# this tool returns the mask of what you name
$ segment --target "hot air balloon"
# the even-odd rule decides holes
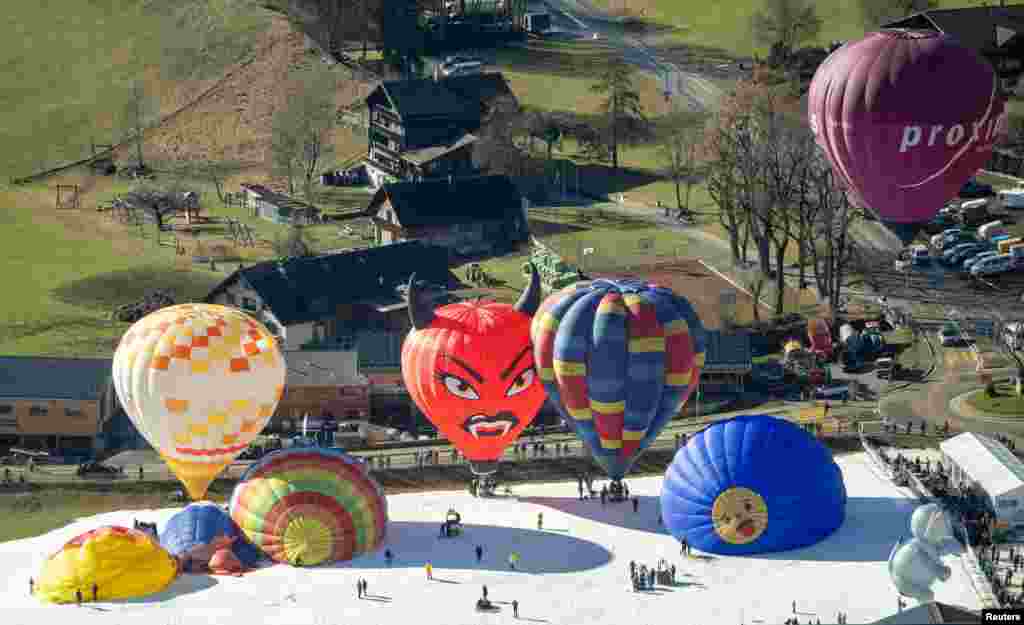
[[[244,567],[254,567],[263,556],[259,549],[249,542],[234,521],[222,507],[211,502],[200,502],[190,504],[172,516],[166,523],[159,536],[160,543],[168,552],[182,560],[196,561],[206,567],[223,539],[235,539],[229,547]]]
[[[768,416],[753,415],[717,422],[693,436],[679,449],[665,474],[660,501],[665,527],[677,538],[702,551],[724,555],[741,555],[783,551],[815,544],[834,532],[844,521],[847,496],[841,471],[827,448],[810,434],[793,423]]]
[[[931,601],[934,597],[932,587],[936,581],[947,581],[951,575],[951,568],[942,562],[942,556],[946,548],[955,544],[952,527],[944,511],[936,504],[925,504],[917,508],[912,515],[910,524],[912,538],[905,544],[902,539],[895,545],[889,557],[888,567],[893,584],[901,594],[923,601]]]
[[[171,584],[178,574],[178,561],[149,534],[139,530],[115,526],[105,526],[82,534],[71,540],[45,561],[34,586],[34,595],[41,600],[54,603],[76,603],[78,591],[84,601],[93,601],[93,586],[96,590],[96,600],[113,600],[140,597],[161,591]]]
[[[123,336],[113,358],[113,382],[125,411],[145,439],[157,450],[194,500],[202,499],[214,478],[259,434],[272,415],[283,392],[286,367],[273,335],[260,323],[240,310],[217,305],[187,304],[163,308],[136,322]]]
[[[537,381],[530,344],[530,320],[540,301],[540,280],[536,268],[532,268],[531,280],[515,305],[478,300],[454,303],[434,309],[422,301],[413,275],[408,290],[410,316],[413,327],[402,346],[402,372],[405,385],[417,406],[449,441],[469,460],[472,471],[482,478],[485,493],[493,483],[491,478],[504,451],[534,419],[545,399],[544,390]]]
[[[818,142],[855,204],[872,209],[883,223],[906,244],[959,191],[964,183],[989,159],[994,143],[1005,126],[1004,101],[1000,95],[998,78],[987,61],[948,35],[930,31],[894,29],[871,33],[836,50],[819,67],[810,86],[808,101],[809,122]]]
[[[249,468],[233,493],[229,508],[231,516],[249,539],[273,560],[299,566],[309,566],[338,561],[345,561],[378,548],[385,538],[387,518],[386,500],[380,487],[370,475],[363,461],[339,451],[320,448],[292,448],[271,452]]]
[[[640,453],[656,438],[664,426],[677,415],[698,384],[705,357],[704,328],[687,300],[662,287],[632,279],[616,280],[581,281],[549,296],[540,307],[531,328],[536,363],[543,386],[566,422],[570,422],[597,462],[612,480],[616,489]]]

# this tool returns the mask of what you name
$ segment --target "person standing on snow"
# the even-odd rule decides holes
[[[361,580],[357,580],[357,598],[361,599],[362,597],[362,580],[360,579]]]
[[[518,612],[519,604],[517,600],[513,600],[512,602],[513,612],[514,618],[518,619],[519,617]]]
[[[432,566],[428,561],[425,566],[426,575],[428,580],[432,580]]]
[[[480,563],[482,559],[483,550],[482,546],[478,545],[477,545],[475,549],[476,557],[478,563]]]
[[[635,514],[638,510],[638,498],[634,497],[633,496],[632,500],[633,510]]]
[[[537,522],[537,528],[538,530],[542,530],[543,526],[543,513],[541,512],[542,513],[538,513]]]
[[[519,554],[516,552],[511,552],[509,556],[509,564],[511,569],[514,570],[516,569],[516,566],[519,560]]]
[[[488,598],[488,590],[486,585],[483,585],[482,590],[482,591],[483,598],[486,602]]]
[[[393,554],[389,548],[385,552],[385,557],[387,564],[389,567],[392,565],[393,559]]]

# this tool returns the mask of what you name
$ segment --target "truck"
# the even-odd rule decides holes
[[[551,15],[545,12],[528,12],[523,15],[520,26],[527,32],[532,34],[539,35],[551,30]]]
[[[834,351],[832,342],[831,329],[827,321],[822,318],[813,318],[808,320],[807,331],[808,338],[810,342],[812,352],[822,360],[827,362],[832,360]]]

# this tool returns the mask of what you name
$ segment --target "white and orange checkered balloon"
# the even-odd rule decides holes
[[[113,381],[121,403],[138,430],[161,455],[195,501],[203,498],[213,479],[259,434],[274,412],[284,390],[286,366],[273,335],[262,324],[238,309],[212,304],[182,304],[155,311],[134,324],[123,336],[113,358]]]

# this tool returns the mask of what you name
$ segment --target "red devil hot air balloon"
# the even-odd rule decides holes
[[[876,212],[880,220],[907,243],[989,158],[996,139],[1005,126],[1004,103],[999,93],[997,77],[987,61],[949,36],[937,32],[893,29],[872,33],[833,52],[819,68],[811,83],[808,100],[810,124],[820,147],[825,151],[837,177],[846,184],[852,200]]]
[[[403,379],[412,399],[438,429],[470,462],[471,471],[479,477],[485,495],[493,486],[492,476],[504,451],[534,419],[545,399],[545,393],[536,376],[530,340],[531,320],[541,301],[540,277],[532,266],[531,282],[515,305],[483,301],[465,301],[434,308],[422,299],[413,274],[408,287],[409,313],[413,328],[403,343],[401,360]]]

